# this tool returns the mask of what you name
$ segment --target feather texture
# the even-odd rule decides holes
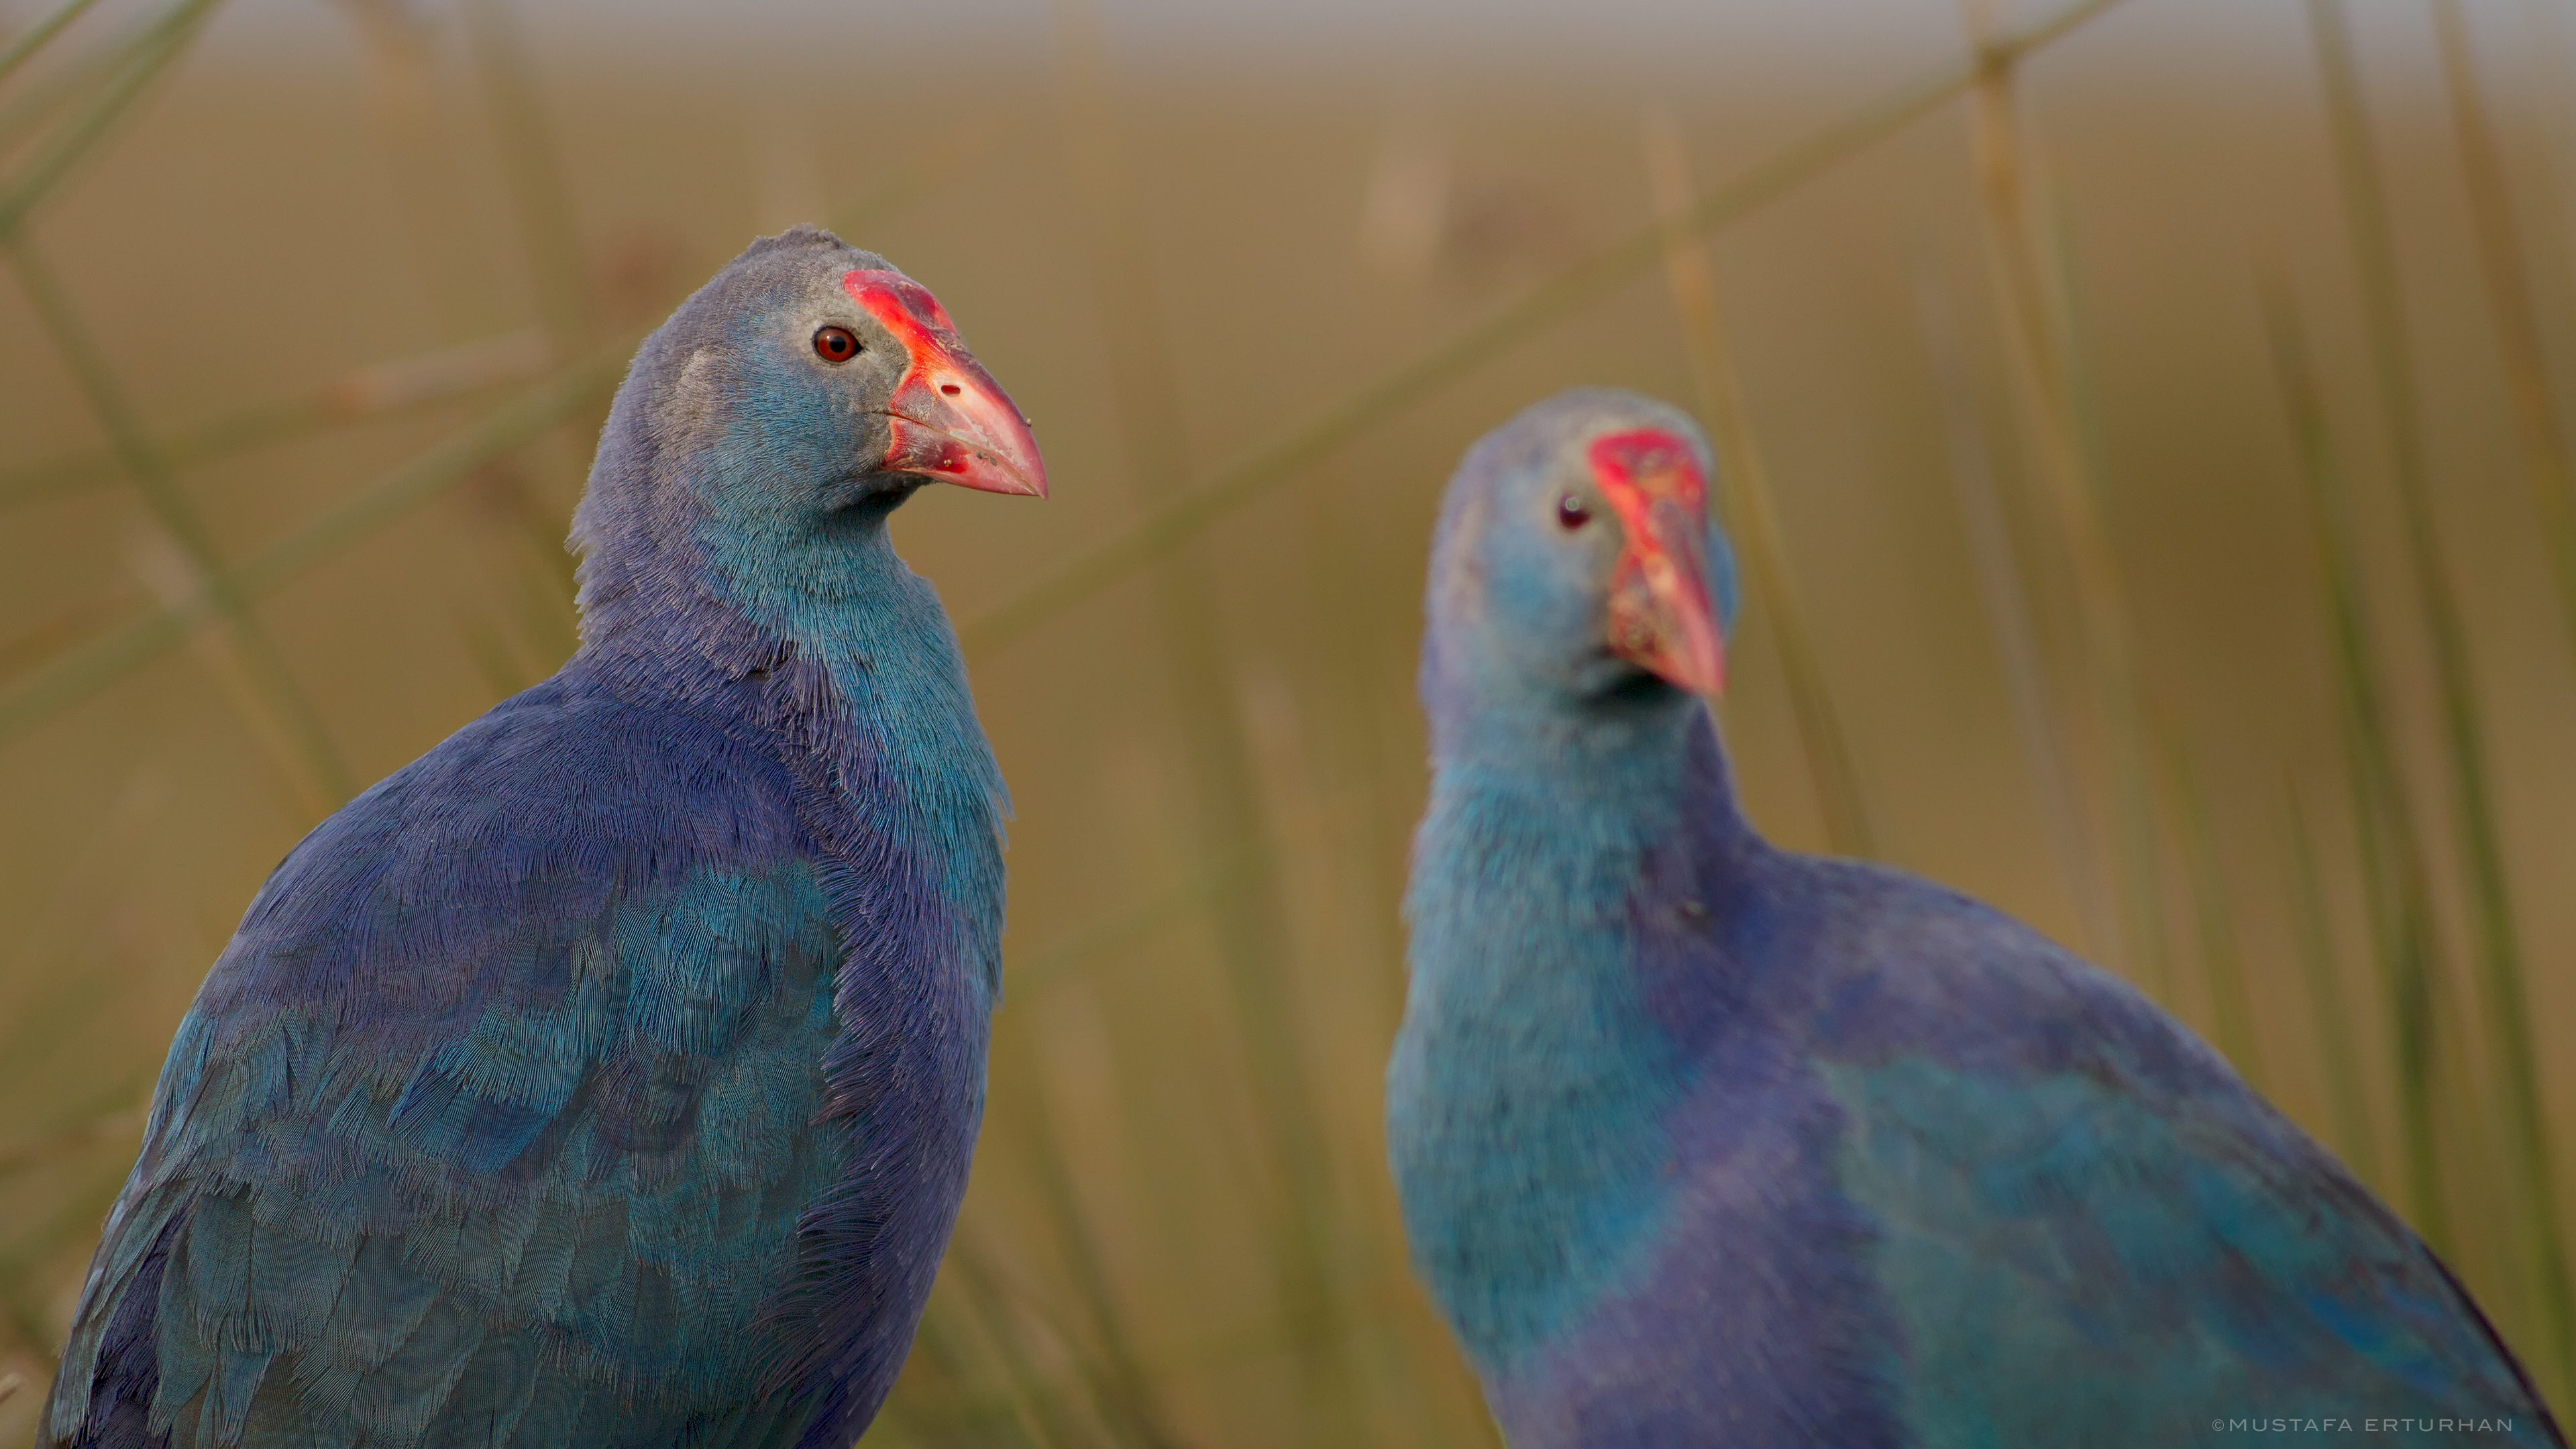
[[[1415,1264],[1460,1338],[1515,1449],[1567,1446],[2171,1445],[2219,1437],[2225,1420],[2344,1419],[2397,1443],[2487,1442],[2560,1445],[2549,1415],[2472,1302],[2410,1232],[2198,1040],[2132,990],[1978,903],[1891,870],[1776,851],[1739,816],[1712,720],[1697,700],[1604,656],[1598,644],[1607,555],[1553,522],[1560,497],[1582,498],[1584,443],[1614,429],[1658,428],[1702,446],[1686,418],[1641,398],[1588,391],[1540,405],[1476,448],[1452,483],[1434,556],[1423,683],[1434,734],[1434,781],[1408,898],[1413,978],[1389,1081],[1389,1140]]]
[[[747,251],[646,343],[612,413],[582,512],[584,647],[556,678],[500,705],[318,826],[267,881],[177,1033],[136,1167],[95,1259],[39,1443],[108,1446],[823,1446],[855,1438],[899,1369],[962,1191],[981,1111],[988,1017],[998,989],[1001,788],[937,597],[894,556],[884,521],[918,480],[869,474],[886,422],[864,408],[883,376],[824,372],[799,352],[816,316],[854,327],[838,277],[884,260],[804,230]]]

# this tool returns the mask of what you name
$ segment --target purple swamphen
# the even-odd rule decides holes
[[[2173,1446],[2297,1428],[2408,1444],[2563,1444],[2536,1393],[2461,1287],[2400,1222],[2188,1031],[2131,989],[1985,906],[1895,870],[1774,849],[1740,815],[1704,695],[1719,686],[1733,565],[1702,504],[1709,451],[1683,414],[1632,394],[1587,389],[1535,406],[1474,446],[1448,488],[1431,563],[1420,687],[1432,728],[1434,777],[1408,893],[1411,982],[1387,1084],[1391,1156],[1415,1267],[1461,1342],[1513,1447]]]
[[[644,342],[615,401],[577,517],[583,644],[557,676],[495,708],[316,827],[266,881],[176,1034],[133,1173],[107,1224],[39,1434],[40,1446],[530,1446],[845,1446],[870,1421],[905,1355],[956,1211],[980,1121],[1003,903],[1003,785],[975,716],[954,634],[933,590],[894,554],[888,515],[926,482],[1042,497],[1043,471],[1025,420],[960,342],[938,302],[881,258],[806,227],[753,244]]]

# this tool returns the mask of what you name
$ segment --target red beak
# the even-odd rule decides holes
[[[925,288],[892,270],[853,270],[843,277],[844,289],[907,349],[910,362],[886,408],[891,420],[891,436],[882,471],[913,474],[982,491],[1043,497],[1048,493],[1042,463],[1030,426],[996,382],[964,348],[943,308]]]
[[[1611,580],[1607,626],[1611,652],[1694,694],[1715,695],[1724,687],[1724,651],[1707,580],[1705,483],[1694,451],[1678,436],[1658,429],[1640,429],[1601,436],[1590,444],[1587,457],[1600,491],[1617,516],[1626,538]]]

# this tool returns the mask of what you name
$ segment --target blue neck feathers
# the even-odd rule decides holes
[[[887,520],[909,490],[864,495],[818,518],[810,508],[730,509],[721,527],[710,518],[716,501],[775,491],[756,440],[728,438],[678,454],[653,447],[648,431],[612,419],[597,466],[641,487],[594,487],[578,526],[587,554],[583,567],[584,656],[623,694],[667,699],[767,737],[801,783],[807,822],[828,856],[872,888],[834,892],[844,915],[875,899],[903,919],[844,921],[861,936],[919,940],[925,926],[968,962],[988,1007],[999,989],[1002,878],[1000,838],[1008,797],[975,713],[955,635],[933,589],[895,555]]]
[[[1656,965],[1705,936],[1711,895],[1733,854],[1762,848],[1736,812],[1711,722],[1697,701],[1648,685],[1624,697],[1488,708],[1434,698],[1435,777],[1408,901],[1412,974],[1406,1021],[1389,1074],[1390,1135],[1417,1263],[1483,1369],[1494,1373],[1641,1269],[1668,1192],[1666,1113],[1688,1090],[1701,1023],[1673,1014]]]

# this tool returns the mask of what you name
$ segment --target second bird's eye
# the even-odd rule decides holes
[[[1588,522],[1591,515],[1588,506],[1578,497],[1569,493],[1559,497],[1556,507],[1556,517],[1561,528],[1571,531],[1581,528]]]
[[[837,326],[824,326],[815,333],[812,340],[815,353],[826,361],[837,363],[847,361],[859,352],[860,345],[855,335],[848,330]]]

